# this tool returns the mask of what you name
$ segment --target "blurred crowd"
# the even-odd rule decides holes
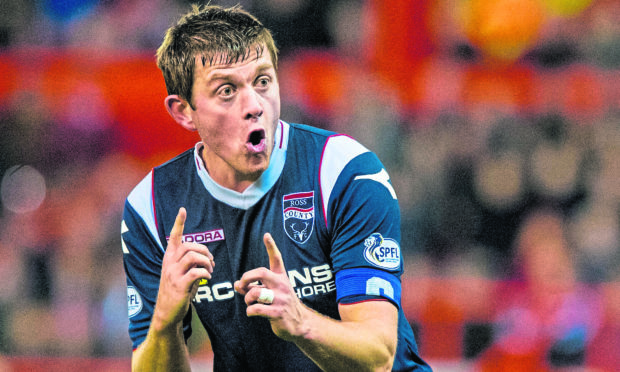
[[[280,75],[283,120],[305,123],[349,134],[377,153],[386,165],[399,198],[402,216],[402,245],[407,261],[405,279],[418,284],[429,278],[461,283],[473,277],[496,283],[479,301],[497,304],[483,309],[466,297],[451,301],[437,297],[423,291],[409,306],[429,351],[435,359],[451,356],[431,353],[432,342],[449,342],[424,331],[425,323],[445,325],[455,319],[451,306],[456,304],[460,326],[482,310],[484,325],[463,336],[469,340],[459,356],[477,358],[482,370],[493,370],[500,357],[527,368],[506,370],[543,370],[520,357],[535,348],[549,366],[585,365],[587,344],[604,336],[611,355],[620,345],[620,83],[620,3],[612,0],[570,1],[524,0],[525,11],[510,0],[393,0],[241,0],[210,3],[242,6],[257,15],[273,31],[281,52]],[[0,12],[0,284],[0,355],[56,355],[125,357],[130,355],[120,229],[124,199],[133,186],[155,165],[197,141],[168,121],[162,104],[165,92],[160,75],[147,83],[138,72],[154,68],[154,53],[167,27],[191,1],[137,0],[3,0]],[[116,70],[136,71],[136,80],[120,78]],[[620,361],[606,354],[597,358],[602,364]],[[418,287],[409,287],[407,296],[416,298]],[[495,30],[493,24],[506,25],[506,29]]]

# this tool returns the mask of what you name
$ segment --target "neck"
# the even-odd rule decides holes
[[[211,165],[206,156],[207,151],[204,143],[200,150],[199,156],[202,160],[206,171],[214,182],[223,187],[241,193],[245,190],[260,178],[262,172],[258,172],[254,174],[244,174],[235,171],[230,173],[220,172],[214,172],[213,170],[218,168]]]

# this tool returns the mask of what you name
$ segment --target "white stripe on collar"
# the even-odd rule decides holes
[[[200,156],[200,149],[205,145],[201,142],[196,143],[194,153],[196,170],[204,185],[208,192],[216,199],[233,207],[246,210],[257,203],[273,186],[281,175],[285,162],[289,136],[290,127],[288,123],[280,120],[277,126],[274,140],[275,144],[271,157],[269,166],[261,176],[245,190],[241,193],[224,187],[218,184],[210,177]]]

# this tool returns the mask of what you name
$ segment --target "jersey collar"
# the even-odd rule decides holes
[[[194,154],[196,171],[208,192],[216,199],[235,208],[247,209],[256,204],[273,186],[281,175],[285,163],[290,127],[288,123],[280,120],[277,126],[275,136],[275,145],[271,157],[269,166],[261,176],[245,190],[241,193],[224,187],[216,183],[209,175],[200,154],[200,149],[205,145],[199,141],[195,146]]]

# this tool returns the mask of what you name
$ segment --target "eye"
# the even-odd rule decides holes
[[[234,93],[234,88],[230,85],[221,86],[217,93],[218,96],[222,97],[227,98],[231,97]]]
[[[256,86],[260,88],[267,88],[269,85],[271,81],[271,79],[267,76],[260,76],[256,81]]]

